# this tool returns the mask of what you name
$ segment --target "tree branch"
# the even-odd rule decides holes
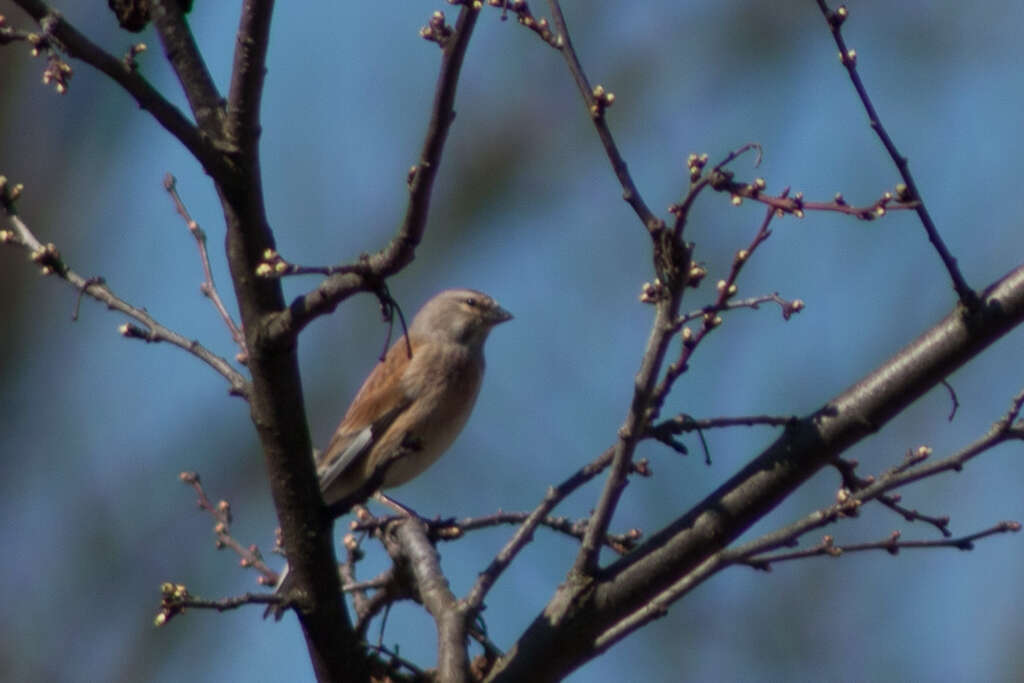
[[[339,273],[326,279],[314,290],[294,300],[288,308],[273,316],[267,323],[267,335],[277,339],[292,339],[315,318],[333,311],[342,301],[359,292],[379,290],[384,279],[398,272],[413,260],[416,248],[424,235],[433,185],[439,169],[445,142],[455,117],[454,104],[461,68],[479,12],[470,2],[462,7],[451,39],[445,43],[430,120],[418,163],[410,169],[408,183],[410,195],[405,216],[395,236],[386,247],[354,264],[342,268]]]
[[[467,646],[467,625],[466,610],[454,596],[440,566],[440,558],[436,550],[427,538],[426,526],[418,520],[409,518],[390,525],[385,533],[385,541],[389,552],[399,565],[407,568],[413,577],[419,596],[427,610],[433,616],[438,632],[438,680],[447,683],[469,683],[469,662]]]
[[[591,87],[571,41],[566,22],[558,0],[548,0],[557,36],[554,40],[554,44],[561,52],[584,100],[600,140],[623,190],[623,198],[633,209],[647,230],[652,233],[658,232],[664,228],[664,222],[653,213],[643,199],[630,174],[626,163],[622,156],[607,124],[604,114],[606,108],[612,104],[615,97],[601,86]]]
[[[611,465],[615,452],[614,447],[608,449],[594,461],[580,469],[556,487],[549,489],[541,503],[529,515],[484,571],[480,573],[476,582],[466,598],[466,603],[475,610],[481,609],[484,599],[497,580],[519,552],[531,541],[534,533],[549,513],[566,497],[599,474]]]
[[[123,324],[119,329],[122,336],[141,339],[150,342],[166,342],[182,349],[200,359],[228,381],[230,385],[229,393],[249,400],[251,388],[248,380],[225,359],[215,354],[197,341],[188,339],[160,323],[143,308],[136,307],[117,296],[100,277],[84,278],[73,270],[62,259],[55,245],[41,243],[16,213],[5,176],[0,176],[0,207],[6,214],[14,231],[0,230],[0,242],[20,246],[28,252],[33,261],[39,265],[43,274],[57,276],[79,291],[80,296],[85,295],[104,304],[110,309],[117,310],[143,325],[145,329]]]
[[[262,133],[260,121],[260,105],[266,72],[266,60],[271,20],[274,4],[273,0],[247,0],[243,4],[237,36],[231,84],[229,90],[226,127],[226,137],[234,147],[247,146],[243,151],[247,156],[253,156]]]
[[[906,199],[917,203],[915,209],[930,241],[940,257],[948,273],[960,301],[969,309],[973,309],[981,303],[977,294],[970,288],[958,267],[956,260],[949,251],[941,237],[928,211],[918,188],[910,171],[907,158],[900,153],[882,123],[856,68],[856,51],[847,48],[841,32],[841,27],[848,16],[848,11],[845,5],[841,6],[838,11],[832,12],[823,0],[817,0],[818,5],[828,24],[834,40],[839,50],[840,61],[845,68],[869,118],[870,126],[878,136],[897,168],[906,186]]]
[[[224,120],[225,116],[223,101],[195,41],[178,0],[152,0],[151,19],[163,46],[165,55],[180,83],[194,115],[200,131],[212,141],[213,145],[222,151],[230,151],[225,142]]]
[[[213,174],[223,167],[223,159],[210,143],[201,136],[197,127],[155,89],[135,70],[128,63],[106,52],[92,42],[64,19],[58,12],[39,0],[12,0],[36,21],[46,34],[55,38],[70,57],[83,61],[106,75],[123,88],[136,102],[140,108],[148,112],[192,153],[208,173]]]
[[[958,305],[947,317],[858,383],[791,427],[764,452],[685,515],[651,537],[633,553],[609,566],[586,584],[565,583],[505,657],[498,662],[488,681],[557,680],[613,645],[634,629],[618,631],[596,644],[601,635],[691,573],[709,575],[722,560],[716,554],[847,448],[876,432],[902,410],[1024,320],[1024,266],[1019,267],[987,289],[980,308],[972,312]],[[538,670],[537,662],[546,662],[545,670]]]
[[[204,276],[204,280],[199,289],[203,295],[210,299],[218,313],[228,329],[232,339],[239,348],[238,361],[244,364],[247,356],[244,334],[232,318],[221,298],[214,282],[214,278],[208,255],[206,233],[192,217],[187,209],[176,188],[176,179],[169,172],[164,179],[164,186],[171,198],[179,215],[183,218],[190,233],[196,241]]]

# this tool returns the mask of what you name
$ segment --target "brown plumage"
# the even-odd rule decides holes
[[[467,423],[481,386],[485,366],[483,348],[491,328],[513,317],[492,298],[478,291],[453,288],[436,294],[416,314],[405,336],[396,341],[362,384],[326,449],[317,458],[317,471],[324,500],[331,505],[365,487],[380,467],[381,489],[400,486],[423,472],[446,451]],[[286,567],[278,586],[278,592],[285,590]],[[276,605],[267,609],[279,619],[282,612]]]
[[[372,476],[378,466],[387,466],[381,488],[391,488],[405,483],[421,473],[443,454],[462,430],[474,406],[482,381],[485,365],[482,348],[492,327],[512,317],[490,297],[473,289],[445,290],[427,302],[414,318],[408,332],[409,345],[404,336],[392,345],[382,362],[377,364],[358,392],[327,447],[318,459],[318,473],[325,500],[331,504],[354,492]]]

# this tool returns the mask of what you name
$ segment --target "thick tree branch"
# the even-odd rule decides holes
[[[467,644],[467,624],[466,611],[453,594],[440,566],[440,558],[436,550],[427,537],[426,526],[418,520],[410,518],[391,525],[385,530],[388,548],[393,558],[411,573],[423,604],[434,619],[438,632],[438,680],[447,683],[467,683],[469,679],[469,662]]]
[[[1024,320],[1024,266],[1020,266],[986,290],[981,307],[972,312],[959,304],[947,317],[854,386],[792,426],[763,453],[684,516],[650,538],[633,553],[608,567],[586,584],[564,584],[488,678],[493,681],[556,681],[613,645],[632,630],[618,631],[612,639],[601,636],[717,553],[842,452],[877,431],[910,404]],[[544,670],[538,670],[538,662],[545,662]]]
[[[161,41],[167,59],[179,80],[201,132],[219,149],[226,150],[223,124],[225,116],[223,101],[195,41],[178,0],[152,0],[152,22]]]
[[[234,147],[244,143],[250,148],[242,151],[250,157],[258,144],[262,131],[260,121],[260,104],[266,72],[266,58],[271,20],[274,4],[273,0],[247,0],[243,4],[237,36],[228,102],[226,135]]]
[[[901,548],[952,547],[969,550],[974,540],[993,534],[1020,530],[1019,522],[1002,522],[985,531],[955,539],[944,525],[938,527],[946,538],[933,541],[901,541],[899,532],[895,532],[885,542],[843,546],[837,546],[829,536],[814,548],[775,555],[766,555],[773,550],[794,545],[800,537],[812,531],[834,523],[842,518],[856,515],[862,504],[874,500],[883,502],[886,492],[947,471],[958,471],[970,460],[1002,443],[1013,440],[1024,440],[1024,425],[1017,421],[1024,401],[1024,390],[1013,399],[1008,412],[993,424],[986,434],[948,457],[932,463],[920,465],[930,454],[930,449],[918,449],[909,453],[904,461],[879,477],[873,483],[855,491],[842,491],[838,501],[826,508],[814,511],[800,520],[741,545],[728,548],[716,553],[653,601],[663,609],[721,569],[734,564],[744,564],[761,569],[768,569],[773,562],[823,554],[837,555],[847,550],[855,551],[884,548],[894,553]],[[629,622],[629,630],[634,630],[650,619],[653,614],[644,607],[614,628],[618,631]]]
[[[255,127],[241,126],[235,132],[247,139],[227,139],[224,107],[177,5],[163,1],[155,8],[153,19],[166,52],[180,80],[205,138],[211,140],[223,153],[224,165],[211,173],[220,198],[226,226],[226,252],[248,352],[248,366],[252,375],[251,418],[259,435],[291,572],[302,596],[296,609],[317,680],[364,679],[368,674],[366,653],[347,615],[338,576],[331,532],[333,521],[322,501],[311,456],[312,451],[294,338],[282,340],[266,336],[263,322],[286,307],[279,281],[255,276],[262,253],[274,247],[274,238],[267,220]],[[270,11],[243,16],[242,29],[250,25],[246,17],[259,16],[252,34],[239,36],[240,48],[265,55],[266,45],[254,46],[252,40],[265,40]],[[246,82],[245,69],[263,67],[250,59],[237,59],[232,83]],[[260,88],[248,89],[248,106],[259,109]]]

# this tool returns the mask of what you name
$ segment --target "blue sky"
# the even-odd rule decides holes
[[[73,325],[74,292],[36,274],[19,252],[0,249],[1,316],[10,323],[0,356],[0,503],[8,569],[0,610],[15,617],[0,628],[0,671],[10,680],[312,680],[305,648],[293,618],[270,625],[252,609],[224,615],[192,612],[158,631],[151,627],[160,582],[175,579],[207,598],[253,590],[255,575],[213,547],[210,525],[176,477],[181,470],[199,470],[211,494],[232,501],[237,538],[270,549],[275,522],[258,447],[244,406],[208,368],[177,350],[119,338],[119,317],[88,301]],[[474,515],[531,508],[547,489],[611,444],[625,412],[652,314],[636,297],[651,275],[646,235],[625,203],[561,58],[524,29],[486,9],[470,48],[426,237],[413,264],[390,283],[409,314],[440,288],[468,285],[489,292],[517,316],[488,340],[488,374],[474,416],[445,459],[395,495],[425,515]],[[714,160],[750,140],[765,148],[760,169],[744,158],[732,165],[739,178],[763,176],[774,193],[786,186],[822,201],[841,191],[850,202],[868,204],[899,181],[857,102],[815,2],[634,4],[564,3],[587,75],[617,95],[608,119],[644,198],[660,214],[685,190],[685,156],[706,151]],[[971,553],[945,550],[795,562],[767,574],[735,569],[714,577],[654,624],[573,675],[572,681],[1019,679],[1021,538],[1008,535],[984,541]],[[405,170],[417,159],[440,53],[416,33],[439,4],[418,1],[386,6],[370,3],[279,4],[268,62],[262,150],[268,213],[282,254],[298,263],[344,263],[387,242],[405,210]],[[0,173],[26,185],[21,215],[83,275],[102,274],[118,293],[184,334],[231,358],[231,338],[199,291],[201,273],[193,244],[162,188],[163,174],[173,172],[189,208],[209,234],[217,281],[229,295],[220,212],[210,181],[183,149],[113,85],[76,62],[70,93],[60,98],[38,82],[42,66],[20,46],[0,47]],[[740,279],[741,296],[777,292],[807,302],[806,310],[785,324],[773,308],[734,313],[701,350],[665,406],[666,415],[807,414],[850,385],[948,313],[955,300],[938,259],[911,213],[895,213],[870,224],[831,214],[781,220]],[[984,13],[954,2],[853,2],[845,33],[884,122],[909,161],[934,218],[972,286],[985,287],[1021,261],[1020,123],[1019,5]],[[951,423],[945,389],[930,392],[884,430],[851,451],[866,473],[883,471],[920,443],[946,455],[983,433],[1024,383],[1019,330],[950,378],[962,405]],[[301,340],[302,369],[313,438],[322,445],[379,352],[385,333],[372,300],[362,296],[310,326]],[[631,483],[613,528],[653,531],[704,496],[776,438],[770,429],[710,433],[713,464],[645,445],[657,476]],[[958,535],[1023,515],[1019,445],[1010,445],[951,475],[905,490],[908,506],[949,516]],[[542,533],[491,594],[485,615],[493,640],[506,647],[549,599],[576,547]],[[687,232],[710,275],[683,308],[706,304],[737,249],[747,245],[764,212],[709,193],[697,204]],[[226,87],[239,2],[199,3],[190,18],[217,84]],[[456,594],[464,593],[511,530],[484,532],[440,548]],[[401,606],[391,616],[383,640],[424,665],[433,664],[434,628],[419,610]],[[932,538],[931,530],[875,509],[830,530],[840,542],[878,540],[897,528],[907,537]],[[832,502],[837,477],[826,470],[751,531],[767,531]],[[130,40],[104,11],[55,2],[87,34],[118,55]],[[152,31],[142,73],[184,107]],[[569,518],[587,514],[599,489],[593,484],[558,510]],[[9,0],[0,0],[9,24],[29,25]],[[289,297],[316,285],[307,278],[286,282]]]

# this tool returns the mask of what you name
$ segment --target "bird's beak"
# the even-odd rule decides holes
[[[495,306],[495,308],[489,312],[489,321],[493,326],[511,320],[514,316],[505,309],[500,306]]]

